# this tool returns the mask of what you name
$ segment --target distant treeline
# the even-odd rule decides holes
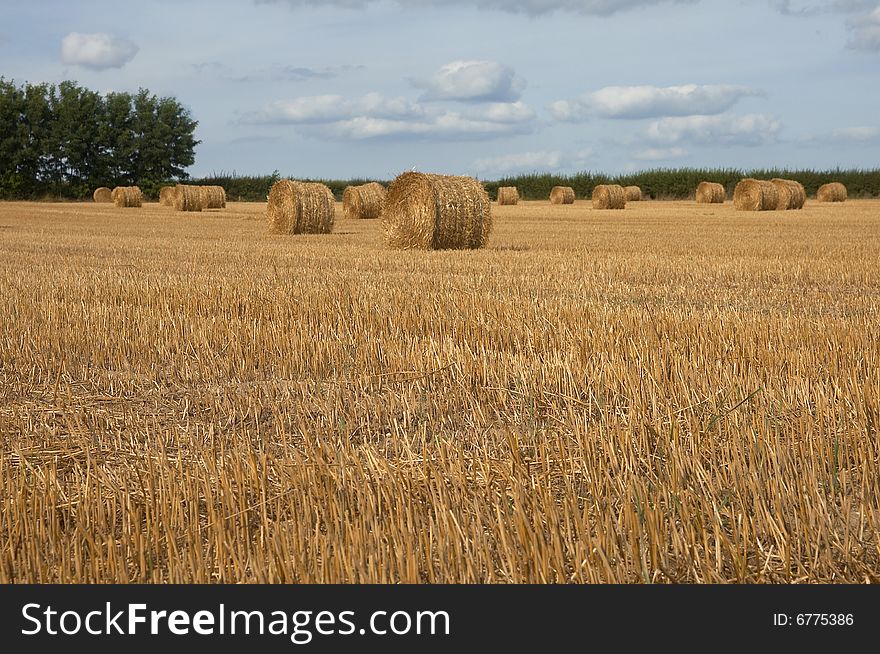
[[[803,184],[809,196],[814,196],[820,185],[836,180],[847,186],[851,198],[880,197],[880,169],[868,170],[785,170],[693,169],[678,169],[657,169],[616,176],[590,172],[583,172],[568,176],[547,174],[530,174],[482,182],[494,201],[498,186],[517,186],[521,198],[528,200],[546,200],[554,186],[568,186],[573,187],[578,198],[589,198],[593,188],[599,184],[616,183],[626,186],[633,185],[641,187],[644,196],[655,199],[692,199],[696,188],[701,181],[712,181],[724,185],[730,198],[736,184],[746,176],[761,179],[784,178],[797,180]],[[245,176],[221,173],[193,180],[193,184],[220,185],[224,187],[231,201],[264,201],[270,188],[281,176],[277,172],[267,176]],[[388,180],[356,180],[308,180],[322,182],[330,187],[337,199],[341,199],[345,186],[375,181],[388,184]]]
[[[0,76],[0,199],[82,199],[90,196],[96,187],[140,185],[148,196],[154,197],[164,179],[186,179],[186,169],[194,163],[194,149],[198,142],[194,137],[196,122],[178,101],[170,97],[157,97],[144,88],[133,94],[124,92],[98,93],[67,80],[59,84],[17,84]]]

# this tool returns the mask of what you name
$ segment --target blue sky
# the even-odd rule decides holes
[[[0,32],[0,75],[20,81],[55,82],[70,78],[99,91],[147,89],[179,98],[199,122],[197,160],[190,172],[268,173],[274,170],[299,177],[392,177],[404,169],[494,177],[522,172],[624,171],[655,167],[702,166],[877,167],[880,148],[880,0],[329,0],[160,0],[129,5],[102,0],[85,3],[38,0],[5,6]]]

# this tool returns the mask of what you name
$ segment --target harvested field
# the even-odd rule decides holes
[[[880,582],[880,333],[880,201],[851,200],[841,206],[809,203],[799,212],[737,213],[732,205],[642,201],[626,212],[593,212],[589,200],[555,208],[545,201],[493,207],[494,229],[487,248],[467,251],[388,251],[379,221],[345,221],[335,233],[279,239],[266,231],[266,204],[229,203],[226,210],[186,220],[153,202],[128,221],[111,204],[0,203],[0,520],[0,582],[780,582]]]

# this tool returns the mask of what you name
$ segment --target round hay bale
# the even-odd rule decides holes
[[[174,197],[176,190],[174,186],[164,186],[160,189],[159,198],[159,202],[160,206],[174,207]]]
[[[270,233],[279,234],[325,234],[332,232],[335,216],[335,200],[329,188],[323,184],[296,181],[284,179],[273,184],[268,197],[267,216]]]
[[[550,204],[573,204],[575,201],[575,193],[572,187],[568,187],[556,186],[552,188],[550,195]]]
[[[389,187],[382,216],[387,245],[393,249],[477,249],[486,245],[492,228],[491,203],[483,185],[472,177],[447,176],[410,172],[399,175]]]
[[[768,211],[777,209],[779,195],[776,187],[772,182],[747,178],[740,181],[737,185],[734,192],[734,206],[737,211]]]
[[[630,202],[641,201],[643,196],[640,186],[628,186],[624,187],[625,195],[625,201]]]
[[[803,208],[806,200],[806,194],[803,185],[796,181],[776,178],[770,181],[776,186],[779,197],[777,204],[777,210],[799,210]]]
[[[188,212],[201,212],[203,207],[200,187],[191,185],[178,184],[175,188],[173,199],[174,210]]]
[[[135,186],[129,187],[115,187],[111,193],[112,199],[116,207],[125,208],[138,208],[142,206],[143,200],[143,195],[139,187]]]
[[[845,202],[848,198],[848,192],[845,186],[841,183],[833,182],[821,186],[817,192],[817,200],[820,202]]]
[[[622,186],[614,184],[615,185],[599,185],[594,188],[591,196],[593,208],[602,210],[607,209],[611,209],[618,210],[625,209],[626,201],[626,192]]]
[[[199,191],[201,198],[202,209],[226,209],[226,194],[225,189],[221,186],[200,186]]]
[[[723,184],[704,181],[698,185],[696,192],[696,202],[700,203],[715,204],[713,203],[724,204],[726,197],[726,192]]]
[[[347,186],[343,194],[343,213],[346,218],[353,219],[375,219],[380,217],[386,194],[386,190],[381,184],[373,182],[358,186]]]
[[[114,201],[111,189],[104,187],[99,187],[94,191],[93,196],[93,201],[96,203],[110,203]]]
[[[519,201],[519,195],[517,187],[499,187],[497,193],[497,203],[500,205],[517,205]]]

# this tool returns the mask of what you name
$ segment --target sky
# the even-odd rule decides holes
[[[275,170],[294,177],[388,179],[405,170],[472,175],[485,179],[530,172],[572,173],[587,170],[612,174],[659,167],[880,168],[880,0],[145,0],[130,4],[107,0],[73,3],[66,0],[2,1],[4,19],[0,24],[0,76],[20,82],[59,82],[68,78],[101,92],[144,89],[178,98],[198,121],[195,177],[214,173],[267,174]]]

